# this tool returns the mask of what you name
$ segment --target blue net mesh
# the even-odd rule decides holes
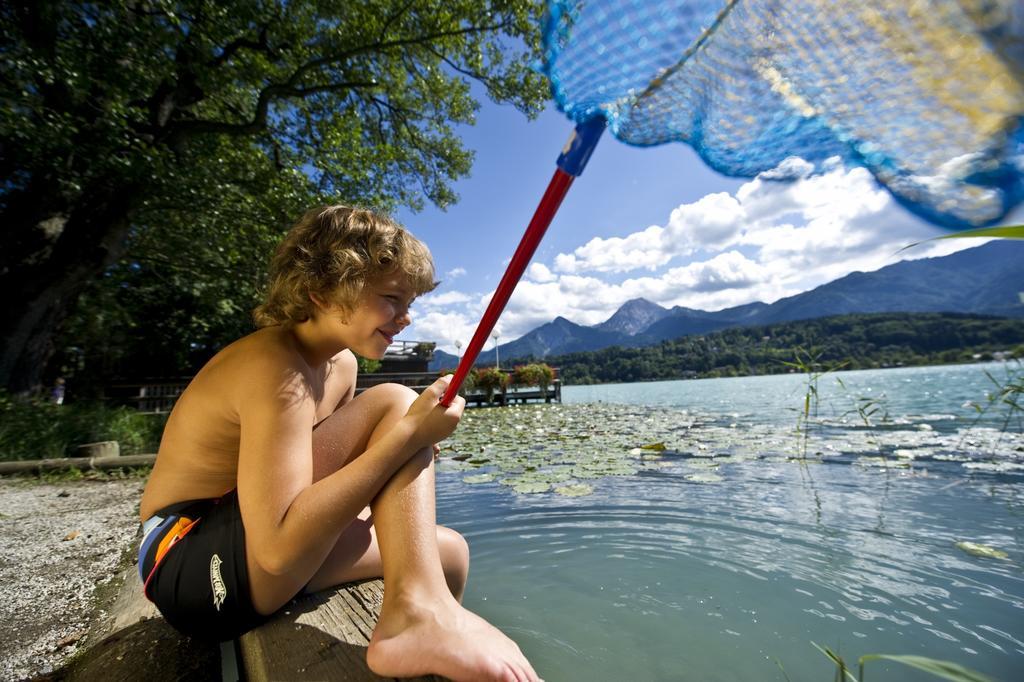
[[[716,0],[581,0],[574,2],[551,0],[545,35],[545,67],[558,107],[577,123],[601,114],[620,141],[643,146],[681,140],[691,145],[711,167],[727,175],[750,176],[779,167],[789,157],[800,157],[818,166],[831,156],[865,166],[905,206],[933,222],[950,227],[975,227],[998,222],[1024,195],[1024,4],[1018,0]]]

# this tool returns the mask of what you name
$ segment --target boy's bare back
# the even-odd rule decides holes
[[[252,389],[250,379],[257,365],[263,372],[269,368],[278,369],[282,375],[291,374],[308,389],[315,406],[315,419],[310,425],[310,429],[353,397],[356,377],[356,362],[352,353],[346,349],[326,362],[310,366],[291,333],[278,325],[261,329],[229,345],[212,358],[195,377],[178,400],[168,420],[159,449],[159,456],[141,502],[140,515],[144,520],[168,505],[188,500],[218,498],[237,486],[240,434],[240,414],[243,402],[269,398]]]

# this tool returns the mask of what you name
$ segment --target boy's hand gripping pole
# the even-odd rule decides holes
[[[440,402],[445,406],[450,405],[473,365],[559,207],[573,180],[581,174],[607,124],[603,117],[596,117],[586,122],[578,124],[557,161],[557,168],[475,332],[461,360],[454,376]]]

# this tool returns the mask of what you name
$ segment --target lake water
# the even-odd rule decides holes
[[[548,682],[583,680],[832,680],[836,668],[811,642],[836,651],[852,664],[864,653],[913,654],[953,661],[1005,681],[1024,679],[1024,436],[1002,431],[1003,412],[978,413],[969,402],[983,403],[994,386],[985,373],[1005,379],[1007,366],[992,364],[847,372],[818,379],[818,418],[796,430],[807,387],[807,377],[794,375],[563,388],[564,404],[470,410],[442,457],[437,481],[439,522],[457,528],[470,542],[473,564],[465,604],[512,635]],[[895,663],[868,662],[866,681],[938,679]],[[967,540],[1004,552],[1004,558],[975,556],[956,544]],[[556,482],[537,481],[528,477],[543,473]]]

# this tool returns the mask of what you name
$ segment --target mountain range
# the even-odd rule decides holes
[[[676,306],[668,309],[641,298],[626,302],[608,320],[593,326],[579,325],[561,316],[498,348],[501,361],[530,357],[539,358],[579,351],[597,350],[615,345],[629,347],[645,346],[692,334],[702,334],[726,328],[776,323],[852,313],[897,312],[955,312],[1024,318],[1024,241],[996,240],[977,247],[941,257],[899,262],[872,272],[855,272],[811,290],[767,304],[756,302],[712,312]],[[459,358],[439,350],[430,364],[431,370],[456,366]],[[478,364],[494,364],[495,353],[492,349],[480,354]]]

